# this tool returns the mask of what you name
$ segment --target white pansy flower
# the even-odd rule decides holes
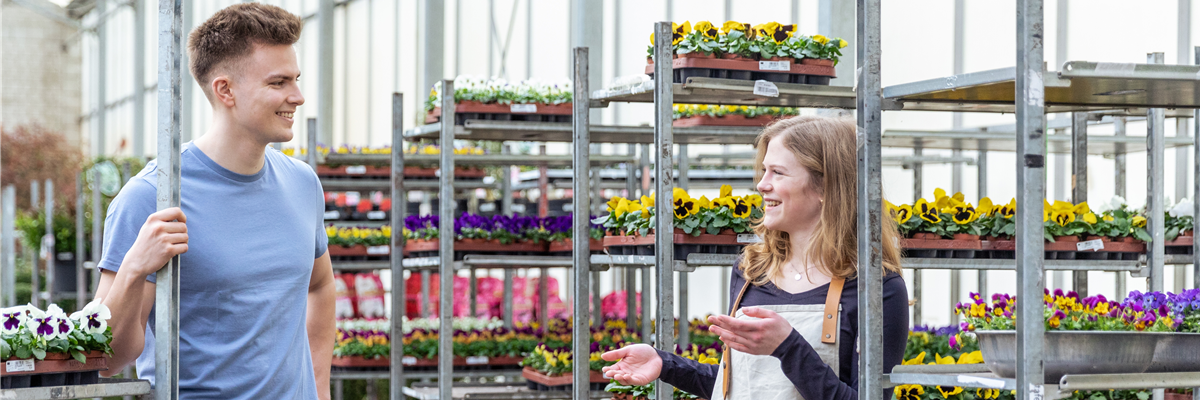
[[[31,332],[35,337],[42,338],[46,340],[52,340],[57,337],[55,330],[55,316],[30,305],[27,309],[29,313],[24,323],[25,328]]]
[[[7,308],[0,309],[0,334],[7,335],[15,335],[27,318],[26,313],[29,307],[27,306],[16,306]]]
[[[80,329],[89,334],[104,333],[107,329],[107,320],[111,318],[111,314],[109,308],[102,303],[102,299],[98,298],[88,304],[81,310],[70,315],[70,319],[74,320]]]

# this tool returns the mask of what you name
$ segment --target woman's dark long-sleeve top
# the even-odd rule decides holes
[[[842,307],[839,344],[840,371],[836,376],[831,367],[824,363],[808,342],[795,329],[771,355],[781,360],[782,370],[805,399],[857,399],[858,372],[859,366],[856,344],[858,329],[858,317],[857,280],[846,280],[841,297]],[[901,274],[889,273],[883,277],[883,361],[885,373],[902,362],[907,339],[909,318],[907,290]],[[659,350],[663,363],[660,379],[678,388],[703,398],[711,398],[718,371],[718,365],[703,364]],[[829,288],[828,284],[802,293],[792,294],[780,289],[771,282],[763,286],[750,285],[739,306],[824,304]],[[735,299],[746,281],[736,263],[730,281],[730,299]]]

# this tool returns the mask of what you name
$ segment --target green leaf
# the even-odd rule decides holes
[[[1136,395],[1139,400],[1147,400],[1151,397],[1150,393],[1143,391],[1136,393]]]
[[[86,363],[86,356],[81,352],[76,350],[72,350],[70,353],[73,358],[81,363]]]
[[[104,334],[100,333],[95,333],[91,335],[92,340],[96,342],[97,343],[106,343],[108,342],[107,338]]]
[[[35,348],[31,350],[33,356],[38,360],[42,360],[45,358],[46,354],[45,350],[37,348]]]
[[[9,358],[12,353],[12,349],[10,345],[4,340],[0,340],[0,360],[5,360]]]

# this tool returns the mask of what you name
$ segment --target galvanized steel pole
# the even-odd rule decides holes
[[[317,118],[307,118],[307,132],[306,137],[307,143],[306,156],[305,161],[315,170],[317,169],[319,152],[318,147],[318,133],[320,130],[317,123]]]
[[[1125,199],[1126,196],[1126,144],[1119,142],[1114,144],[1114,181],[1115,195]],[[1124,299],[1126,295],[1126,272],[1115,272],[1116,301],[1120,301]],[[1114,137],[1122,137],[1126,136],[1126,121],[1124,117],[1114,117],[1113,121]]]
[[[912,326],[919,325],[923,319],[922,310],[923,306],[922,273],[922,269],[912,269],[912,281],[913,303],[910,317]],[[923,163],[919,162],[912,163],[913,185],[913,203],[922,198],[923,190]],[[914,158],[919,159],[923,157],[923,147],[921,142],[917,141],[914,145],[913,150],[913,154]]]
[[[628,267],[622,269],[625,279],[626,301],[626,324],[628,329],[632,332],[636,332],[637,314],[636,279],[637,269]],[[635,163],[629,162],[625,164],[626,180],[626,197],[630,199],[636,199],[635,193],[637,186],[635,170],[640,167]],[[636,152],[636,145],[631,143],[626,146],[626,153],[631,160]],[[649,293],[643,293],[644,297]],[[614,54],[619,54],[619,52],[614,52]],[[616,2],[619,6],[620,1]]]
[[[572,226],[573,232],[572,250],[575,293],[573,327],[573,399],[588,399],[590,390],[590,368],[585,360],[589,360],[591,338],[589,326],[590,321],[589,292],[590,281],[589,211],[590,200],[589,196],[590,142],[589,124],[590,120],[589,63],[588,47],[574,47],[574,89],[572,122],[573,128],[573,212]]]
[[[133,86],[134,93],[132,143],[133,155],[139,159],[145,157],[145,65],[145,14],[146,0],[134,0],[133,6],[134,16],[134,41]],[[82,257],[77,257],[77,264],[82,265]]]
[[[883,393],[882,382],[883,364],[882,287],[883,264],[882,248],[883,204],[881,174],[882,93],[880,76],[881,68],[881,0],[858,0],[857,5],[857,100],[857,191],[858,287],[859,310],[867,310],[858,314],[859,331],[857,347],[860,349],[858,399],[878,399]]]
[[[977,188],[979,200],[988,195],[987,162],[987,157],[988,153],[986,140],[979,140],[976,163],[977,167]],[[988,271],[984,270],[977,270],[977,291],[982,298],[988,298]]]
[[[1164,291],[1164,257],[1165,253],[1164,238],[1165,223],[1164,217],[1165,177],[1165,110],[1160,108],[1150,108],[1147,114],[1147,189],[1148,193],[1146,210],[1147,214],[1147,228],[1152,239],[1147,248],[1147,265],[1150,269],[1150,275],[1148,279],[1148,288],[1152,291]],[[1147,54],[1147,62],[1153,64],[1164,64],[1164,54],[1160,52]]]
[[[685,272],[679,272],[677,277],[678,281],[678,294],[679,322],[678,345],[686,351],[690,343],[690,321],[688,316],[689,282],[688,283],[689,273]],[[689,189],[688,174],[689,165],[688,144],[679,144],[678,179],[678,187],[685,190]],[[672,275],[677,274],[673,272]]]
[[[3,216],[0,220],[0,249],[2,253],[0,257],[0,287],[3,291],[3,306],[14,306],[17,302],[15,292],[16,247],[15,236],[15,186],[10,184],[3,187],[1,203]]]
[[[403,366],[403,321],[406,315],[406,291],[402,261],[403,257],[404,242],[402,234],[407,206],[406,192],[404,187],[403,114],[403,93],[392,93],[392,112],[391,193],[391,243],[390,260],[392,296],[391,309],[392,311],[390,337],[395,339],[391,340],[389,400],[404,400],[405,396],[402,390],[405,384]]]
[[[76,213],[75,224],[75,244],[76,248],[74,256],[75,257],[76,279],[76,294],[77,308],[80,309],[88,302],[86,300],[88,287],[84,265],[84,255],[85,243],[83,234],[85,225],[83,188],[84,174],[81,172],[76,175],[76,198],[75,209]]]
[[[1200,216],[1200,123],[1195,121],[1200,121],[1200,110],[1193,110],[1193,130],[1192,134],[1194,143],[1193,146],[1193,159],[1197,161],[1193,165],[1193,195],[1192,193],[1194,222],[1193,225],[1193,232],[1200,232],[1200,218],[1195,218],[1195,216]],[[1193,288],[1200,288],[1200,241],[1193,240],[1193,254],[1195,258],[1193,261]],[[1200,46],[1195,48],[1194,53],[1196,64],[1200,64]],[[1200,396],[1200,387],[1193,391],[1195,397]]]
[[[453,329],[452,325],[454,269],[454,227],[453,208],[455,203],[454,194],[454,137],[455,119],[454,80],[443,80],[441,101],[440,144],[442,150],[440,154],[440,169],[439,210],[440,214],[439,233],[439,252],[440,258],[439,273],[440,283],[439,298],[439,358],[438,371],[439,399],[452,399],[453,355]]]
[[[180,144],[181,66],[180,57],[184,50],[181,43],[182,29],[182,0],[159,0],[158,33],[158,90],[157,170],[157,210],[180,206]],[[155,398],[159,400],[175,400],[179,398],[179,308],[180,286],[179,256],[175,256],[157,273],[155,307]],[[93,175],[93,181],[99,181],[98,173]]]
[[[47,255],[44,261],[46,278],[45,283],[47,304],[54,303],[55,278],[56,244],[53,225],[54,215],[54,182],[50,179],[46,179],[44,184],[45,196],[44,210],[45,220],[45,234],[42,239],[43,252]]]
[[[336,56],[333,42],[336,34],[334,30],[334,0],[319,0],[318,5],[318,96],[319,100],[317,118],[320,124],[319,135],[319,141],[328,145],[332,144],[334,108],[334,62]],[[309,152],[315,151],[315,147],[310,147]],[[314,142],[310,138],[310,143]]]
[[[41,299],[40,293],[41,283],[39,260],[39,255],[37,251],[34,251],[36,246],[31,246],[27,250],[31,255],[30,259],[31,263],[31,276],[30,285],[31,291],[30,304],[35,307],[40,307]],[[38,196],[40,184],[36,179],[31,182],[31,202],[30,207],[36,211],[39,203]],[[42,238],[25,238],[30,243],[37,243]]]
[[[1071,182],[1072,194],[1071,201],[1077,204],[1087,201],[1087,195],[1088,183],[1087,179],[1088,165],[1088,144],[1087,140],[1088,116],[1087,112],[1076,112],[1071,114],[1072,118],[1072,173]],[[1073,276],[1073,287],[1080,297],[1088,297],[1088,271],[1074,271]]]
[[[654,65],[654,101],[655,111],[654,136],[656,156],[655,197],[655,256],[659,316],[655,346],[661,350],[673,353],[674,327],[674,257],[672,203],[673,193],[672,170],[673,134],[672,129],[673,115],[672,22],[657,22],[655,26]],[[673,388],[665,382],[659,380],[655,392],[658,399],[672,398]]]
[[[1017,57],[1015,94],[1017,146],[1017,178],[1016,264],[1019,298],[1035,298],[1042,294],[1044,286],[1044,247],[1042,230],[1043,204],[1045,193],[1045,161],[1046,149],[1044,103],[1043,0],[1017,0]],[[1044,326],[1041,318],[1043,305],[1036,301],[1019,302],[1017,333],[1017,399],[1022,400],[1041,400],[1044,392],[1042,353],[1044,345]]]

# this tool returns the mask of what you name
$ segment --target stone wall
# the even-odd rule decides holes
[[[28,124],[38,124],[63,134],[71,143],[80,143],[81,125],[80,120],[83,91],[82,86],[81,41],[74,28],[11,0],[0,0],[0,125],[7,127]],[[23,0],[23,2],[66,16],[66,12],[60,7],[44,0]]]

